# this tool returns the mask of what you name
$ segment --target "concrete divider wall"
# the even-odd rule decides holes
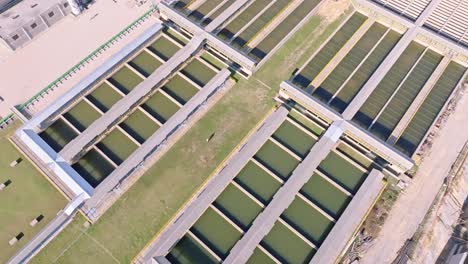
[[[251,59],[224,42],[219,39],[214,35],[210,32],[205,31],[205,30],[165,4],[161,3],[159,7],[162,17],[164,17],[175,22],[179,26],[187,30],[191,33],[196,36],[201,36],[205,38],[210,46],[219,51],[226,57],[244,67],[244,70],[250,74],[254,71],[256,62]]]
[[[310,262],[311,264],[336,263],[357,230],[364,219],[367,213],[371,208],[374,202],[379,196],[385,185],[383,181],[383,175],[380,171],[373,169],[364,182],[334,226]]]
[[[142,259],[144,263],[149,262],[154,256],[165,256],[177,242],[197,220],[210,205],[221,193],[224,189],[249,161],[283,122],[286,118],[289,111],[284,107],[280,107],[266,118],[262,124],[234,154],[227,160],[226,164],[217,174],[213,176],[199,192],[193,196],[192,200],[179,213],[172,222],[142,254]]]
[[[93,208],[98,207],[105,195],[111,191],[136,170],[144,165],[149,158],[164,145],[169,138],[196,112],[202,107],[206,101],[225,85],[230,75],[229,70],[223,69],[214,77],[193,97],[181,108],[159,129],[136,150],[102,182],[98,186],[95,190],[93,197],[85,204],[87,210],[93,210]]]
[[[97,138],[105,132],[109,130],[119,122],[121,117],[131,109],[140,103],[141,99],[149,94],[162,82],[170,75],[179,69],[182,64],[200,50],[203,38],[194,37],[186,46],[178,51],[165,63],[158,68],[148,77],[140,83],[128,94],[116,103],[103,115],[78,136],[66,145],[59,153],[66,161],[70,163],[79,158],[80,154],[84,153],[88,147],[92,146]]]
[[[302,89],[297,88],[288,81],[285,81],[280,84],[281,90],[281,94],[297,102],[308,110],[327,119],[331,122],[341,120],[345,121],[345,134],[352,137],[357,141],[370,149],[384,159],[388,161],[393,169],[399,173],[405,172],[413,167],[413,161],[408,157],[390,145],[364,131],[358,126],[348,120],[344,119],[340,114],[334,112],[322,103],[314,98]]]
[[[31,129],[37,132],[41,131],[48,127],[56,116],[60,115],[63,109],[67,108],[70,103],[79,98],[95,83],[115,68],[120,63],[126,59],[130,54],[141,46],[145,44],[148,40],[161,31],[163,27],[161,23],[156,23],[155,25],[147,30],[117,53],[108,59],[107,61],[94,71],[88,75],[66,93],[61,96],[45,109],[33,117],[24,127],[28,129]]]
[[[240,240],[236,243],[223,263],[229,264],[246,263],[263,238],[269,233],[280,216],[289,206],[293,201],[301,188],[307,183],[320,163],[324,160],[341,136],[343,132],[342,126],[344,121],[336,121],[326,131],[322,137],[317,141],[303,161],[297,166],[283,186],[275,193],[272,200],[254,221],[248,230]]]

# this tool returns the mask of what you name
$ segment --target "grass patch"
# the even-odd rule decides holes
[[[0,263],[5,263],[18,250],[23,246],[54,217],[65,206],[67,201],[44,177],[13,145],[8,139],[14,131],[19,126],[19,122],[10,126],[5,130],[0,132],[0,184],[10,180],[12,183],[0,192]],[[8,244],[9,240],[21,232],[25,234],[13,247]],[[30,221],[42,214],[45,217],[34,228],[29,225]],[[10,167],[10,163],[19,158],[23,160],[15,167]]]
[[[302,28],[256,73],[248,81],[240,78],[237,84],[199,121],[153,166],[141,178],[138,182],[114,204],[98,222],[86,230],[86,236],[92,238],[93,243],[80,239],[72,244],[66,238],[74,235],[69,234],[77,231],[72,228],[66,228],[59,237],[50,243],[32,262],[37,263],[48,263],[58,260],[59,263],[85,263],[96,262],[93,257],[105,251],[109,258],[101,262],[114,262],[129,263],[152,238],[158,233],[177,211],[191,196],[239,142],[272,108],[276,103],[271,99],[278,92],[280,82],[288,78],[295,67],[303,63],[338,25],[339,21],[326,25],[321,24],[319,17],[314,17]],[[214,132],[215,136],[207,143],[206,139]],[[95,244],[105,245],[105,249]],[[344,20],[344,16],[338,20]]]

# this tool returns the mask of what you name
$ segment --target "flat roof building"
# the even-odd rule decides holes
[[[14,50],[23,46],[44,31],[55,24],[67,15],[71,13],[71,6],[67,0],[44,0],[40,1],[28,0],[24,0],[18,3],[18,1],[4,0],[0,0],[0,42],[8,48]]]

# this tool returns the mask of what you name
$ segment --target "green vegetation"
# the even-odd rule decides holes
[[[8,129],[0,132],[0,183],[12,182],[0,192],[0,263],[5,263],[18,250],[23,246],[39,231],[50,221],[55,217],[59,210],[63,209],[66,204],[66,200],[23,155],[21,155],[8,139],[8,138],[19,125],[12,124]],[[25,234],[15,245],[11,246],[8,244],[9,240],[18,235],[20,233]],[[41,215],[45,218],[32,228],[29,224],[32,220]],[[15,167],[10,167],[10,163],[21,158],[21,162]]]
[[[41,252],[31,263],[85,263],[99,256],[99,263],[129,263],[140,251],[166,224],[240,141],[274,106],[273,96],[277,93],[280,82],[288,78],[296,65],[305,63],[305,61],[350,12],[330,25],[320,23],[320,17],[315,16],[302,28],[256,73],[248,80],[241,80],[215,105],[153,166],[142,176],[140,180],[115,203],[98,222],[85,231],[84,235],[77,237],[76,226],[81,226],[83,219],[78,218]],[[208,143],[206,139],[214,133],[215,135]]]

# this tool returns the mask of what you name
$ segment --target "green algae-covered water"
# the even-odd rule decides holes
[[[39,134],[42,139],[57,152],[58,152],[67,144],[77,136],[78,136],[78,133],[64,121],[58,118],[54,123],[45,130]]]
[[[260,205],[253,200],[246,194],[233,184],[229,184],[226,188],[216,200],[213,204],[219,209],[234,222],[238,225],[244,230],[246,230],[258,215],[262,209]]]
[[[309,151],[315,143],[315,139],[299,128],[291,123],[290,121],[285,121],[275,132],[272,137],[301,157],[305,157]]]
[[[264,170],[255,164],[254,162],[250,161],[239,173],[234,180],[245,189],[264,204],[267,204],[273,197],[273,196],[280,187],[281,183],[270,175]]]
[[[93,149],[85,154],[79,161],[72,166],[92,187],[96,187],[100,183],[115,169],[110,162],[103,157],[100,153]]]
[[[159,129],[159,125],[154,121],[146,114],[142,111],[138,109],[126,118],[126,120],[120,124],[122,128],[140,143],[144,142],[155,132]]]
[[[276,262],[269,256],[263,251],[258,247],[256,247],[252,255],[247,262],[247,264],[275,264]]]
[[[171,263],[178,264],[189,264],[196,263],[205,264],[218,263],[214,257],[207,251],[193,238],[187,234],[182,238],[170,252],[166,257]]]
[[[271,141],[267,141],[262,147],[255,155],[256,159],[275,173],[284,180],[288,178],[299,162],[298,160],[293,157],[280,147]]]
[[[175,113],[179,110],[179,106],[168,98],[168,97],[163,94],[159,92],[157,92],[142,105],[143,108],[162,123],[164,123]]]
[[[301,198],[296,197],[292,204],[286,209],[281,217],[289,224],[293,227],[300,233],[316,245],[320,245],[327,235],[333,226],[335,224]]]
[[[319,170],[323,172],[333,180],[351,192],[356,193],[358,189],[364,180],[366,176],[366,172],[362,171],[346,160],[335,152],[331,151],[327,156],[319,165]]]
[[[352,198],[346,194],[336,187],[331,183],[316,173],[314,173],[307,183],[303,187],[301,190],[302,194],[311,201],[329,214],[336,219],[339,217],[344,210]]]
[[[80,101],[80,102],[62,116],[66,119],[76,128],[80,131],[84,131],[88,127],[96,120],[102,115],[88,103],[85,101]]]
[[[118,129],[114,128],[101,142],[99,142],[96,146],[109,158],[119,166],[133,151],[137,149],[138,146],[127,136]]]
[[[264,238],[260,244],[271,253],[271,254],[282,262],[289,263],[308,263],[312,258],[315,253],[315,249],[308,244],[282,223],[277,221],[272,229]]]
[[[205,212],[197,221],[191,229],[191,231],[213,250],[217,254],[222,258],[226,257],[231,249],[235,244],[241,237],[241,233],[212,208],[208,208]]]
[[[86,96],[88,100],[92,102],[95,106],[101,110],[101,111],[106,112],[118,101],[123,98],[121,94],[120,94],[113,88],[108,84],[104,82],[96,88],[93,92]]]
[[[147,77],[153,73],[158,67],[162,65],[162,62],[157,59],[152,55],[144,50],[132,60],[129,63],[132,67],[142,74]]]
[[[179,75],[175,75],[169,82],[162,87],[162,89],[172,97],[178,101],[179,103],[184,104],[187,102],[199,91],[197,87],[196,87],[191,83]]]

